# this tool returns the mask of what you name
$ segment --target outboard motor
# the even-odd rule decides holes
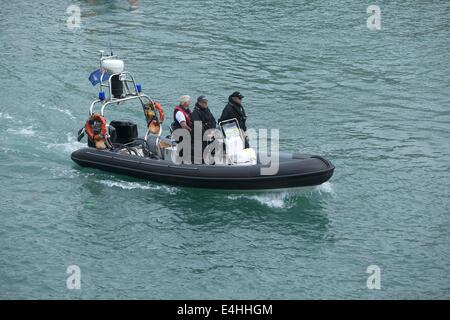
[[[110,138],[112,143],[116,143],[125,144],[131,142],[138,137],[138,131],[137,124],[133,122],[129,121],[111,121],[109,129]]]
[[[124,63],[122,60],[116,59],[106,59],[102,61],[102,68],[103,68],[108,72],[112,74],[114,74],[111,78],[111,91],[114,98],[120,98],[123,94],[123,82],[120,78],[120,72],[121,74],[124,70]]]

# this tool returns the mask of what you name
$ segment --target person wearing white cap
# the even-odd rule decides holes
[[[191,103],[191,97],[188,95],[184,95],[179,98],[179,104],[174,109],[173,118],[174,116],[174,121],[172,124],[172,130],[174,130],[182,128],[192,132],[193,124],[191,117],[192,112],[189,107]]]

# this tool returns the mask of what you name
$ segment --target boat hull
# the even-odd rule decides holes
[[[329,180],[333,176],[334,168],[331,162],[319,156],[280,153],[279,170],[275,175],[261,175],[261,169],[269,167],[258,164],[246,166],[206,165],[184,164],[178,165],[169,161],[145,158],[132,155],[125,155],[105,150],[98,150],[94,148],[83,148],[72,153],[71,159],[81,166],[96,168],[106,171],[173,185],[191,187],[217,189],[246,189],[250,190],[287,188],[319,185]]]

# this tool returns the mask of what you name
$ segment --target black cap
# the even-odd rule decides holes
[[[204,101],[208,101],[207,97],[203,95],[202,95],[197,98],[197,102]]]
[[[243,98],[244,98],[243,94],[242,96],[240,92],[236,91],[237,92],[233,92],[230,96],[231,97],[238,97],[242,99]]]

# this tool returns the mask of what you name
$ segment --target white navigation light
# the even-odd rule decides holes
[[[116,59],[107,59],[102,61],[102,67],[108,72],[112,74],[120,73],[124,71],[124,63],[122,60]]]

